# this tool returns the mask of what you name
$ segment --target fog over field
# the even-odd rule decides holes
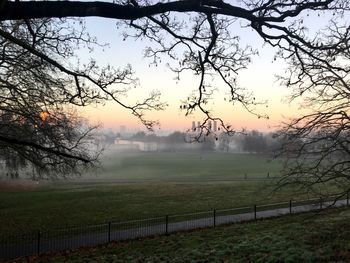
[[[230,180],[260,178],[264,178],[278,176],[278,172],[281,167],[280,161],[271,159],[271,157],[253,154],[241,154],[208,152],[161,152],[122,152],[115,150],[108,150],[101,160],[102,168],[96,172],[95,178],[98,179],[149,180],[177,180],[184,181]]]
[[[97,167],[89,170],[82,170],[79,175],[71,175],[67,174],[49,177],[44,174],[37,176],[31,165],[11,164],[2,161],[0,179],[33,179],[37,181],[49,179],[54,180],[68,179],[77,181],[88,180],[114,180],[118,181],[153,180],[159,181],[178,180],[182,181],[233,180],[273,177],[277,177],[281,166],[280,160],[273,158],[274,150],[279,146],[279,141],[273,138],[271,134],[264,134],[257,131],[248,132],[244,135],[240,134],[230,136],[224,133],[214,133],[200,137],[197,133],[190,133],[174,132],[164,136],[158,136],[152,133],[138,132],[134,134],[125,135],[111,131],[109,132],[102,132],[97,135],[95,144],[103,147]],[[199,140],[193,141],[193,137]]]
[[[100,165],[96,169],[73,176],[36,180],[31,180],[31,169],[27,168],[17,171],[22,175],[18,178],[12,178],[3,174],[0,184],[1,213],[0,224],[0,231],[5,234],[60,228],[66,226],[98,224],[112,220],[116,221],[154,217],[169,214],[243,207],[259,204],[286,202],[296,198],[301,199],[314,196],[289,186],[276,192],[282,164],[282,159],[273,158],[268,144],[258,143],[264,136],[249,136],[256,140],[249,144],[247,139],[244,147],[240,148],[236,139],[226,140],[229,144],[223,145],[220,139],[212,138],[208,143],[186,143],[181,136],[173,136],[169,138],[178,138],[178,141],[168,142],[163,138],[140,135],[145,138],[116,138],[104,139],[105,149],[100,157]]]

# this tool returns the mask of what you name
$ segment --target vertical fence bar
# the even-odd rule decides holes
[[[347,192],[347,206],[349,206],[349,192]]]
[[[254,205],[254,218],[256,221],[257,217],[257,207],[258,206]]]
[[[41,234],[40,229],[37,233],[37,253],[39,256],[40,252]]]
[[[111,222],[109,222],[108,225],[108,243],[112,242],[111,241]]]
[[[320,199],[320,209],[324,208],[323,207],[323,201],[321,197]]]
[[[290,200],[289,203],[289,211],[291,215],[292,213],[292,200]]]
[[[168,233],[168,223],[169,219],[167,214],[165,217],[165,228],[166,226],[165,230],[166,236]]]
[[[213,225],[215,229],[216,226],[216,209],[214,209],[213,212]]]

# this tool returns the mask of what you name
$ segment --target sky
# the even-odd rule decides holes
[[[203,121],[204,115],[196,114],[186,117],[184,112],[180,110],[181,101],[185,100],[192,91],[197,88],[198,82],[195,76],[188,74],[183,75],[180,81],[175,80],[175,74],[168,69],[164,63],[157,67],[149,66],[150,60],[143,57],[143,53],[148,44],[143,41],[139,41],[132,39],[123,42],[122,31],[118,30],[114,20],[101,18],[88,18],[86,22],[89,33],[97,38],[101,42],[109,43],[109,47],[103,49],[97,49],[91,54],[81,54],[86,56],[90,55],[103,65],[110,64],[116,67],[122,67],[130,63],[140,81],[140,86],[125,101],[135,101],[135,99],[145,97],[152,90],[159,90],[162,94],[162,101],[169,103],[167,109],[162,112],[151,112],[146,115],[149,119],[159,120],[160,126],[155,128],[162,131],[175,130],[184,131],[191,127],[192,121]],[[243,128],[250,129],[256,129],[267,132],[276,130],[282,121],[286,121],[300,111],[298,103],[288,104],[286,97],[290,92],[276,81],[276,74],[283,74],[286,66],[283,61],[274,61],[273,57],[276,51],[266,46],[260,38],[252,31],[245,30],[240,33],[242,43],[249,43],[259,50],[259,56],[255,56],[251,65],[245,70],[240,71],[238,79],[240,85],[253,92],[258,100],[267,101],[267,104],[256,109],[258,113],[268,115],[270,119],[260,119],[244,110],[238,105],[233,106],[224,100],[226,92],[223,84],[217,86],[217,90],[211,103],[211,108],[217,117],[221,117],[225,122],[231,124],[237,131]],[[145,129],[132,114],[115,103],[109,101],[105,106],[93,107],[83,110],[83,114],[93,123],[100,123],[104,129],[119,130],[120,126],[125,126],[129,129]]]

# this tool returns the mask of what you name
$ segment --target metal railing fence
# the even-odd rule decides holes
[[[60,229],[47,231],[40,231],[18,235],[6,236],[0,236],[0,259],[9,259],[52,252],[56,252],[73,249],[81,247],[89,247],[116,241],[128,240],[150,236],[167,234],[180,231],[184,231],[209,227],[215,227],[219,225],[239,222],[271,217],[288,214],[304,212],[322,209],[331,206],[349,206],[349,195],[346,195],[346,199],[337,200],[335,201],[330,198],[329,200],[318,199],[298,200],[270,204],[254,205],[244,207],[225,209],[216,209],[209,211],[204,211],[191,213],[167,215],[159,217],[150,218],[117,222],[110,222],[101,224],[75,227],[68,227]]]

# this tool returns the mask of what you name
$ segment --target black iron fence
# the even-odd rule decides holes
[[[45,253],[61,251],[104,244],[109,242],[127,240],[156,235],[161,235],[181,231],[190,230],[207,227],[214,227],[219,225],[259,219],[294,213],[304,212],[322,209],[328,206],[344,206],[349,205],[349,196],[347,195],[345,199],[335,201],[331,198],[328,200],[318,199],[298,200],[271,204],[259,205],[254,205],[245,207],[226,209],[213,209],[215,210],[183,214],[175,214],[145,219],[124,221],[120,222],[110,222],[102,224],[77,227],[69,227],[62,229],[17,235],[0,237],[0,259],[9,259]]]

